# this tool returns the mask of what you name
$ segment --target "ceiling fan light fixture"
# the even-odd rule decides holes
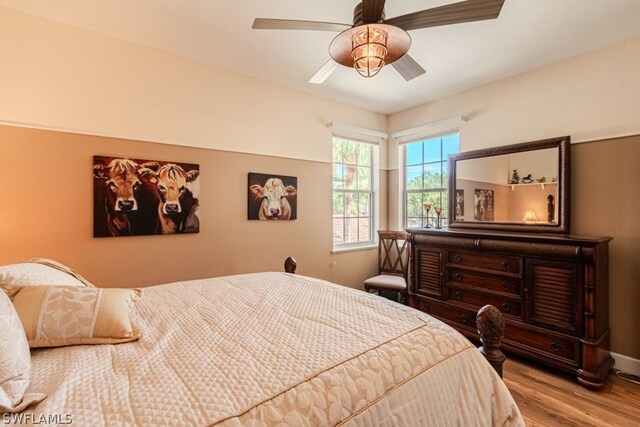
[[[382,68],[385,64],[385,59],[387,55],[387,33],[374,25],[366,25],[362,30],[354,33],[352,37],[352,47],[351,56],[353,60],[353,66],[359,74],[365,77],[371,77],[376,75]]]

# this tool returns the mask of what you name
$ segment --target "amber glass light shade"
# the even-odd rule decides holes
[[[354,62],[354,67],[363,77],[371,77],[377,74],[385,64],[385,58],[387,54],[387,33],[384,31],[371,25],[367,25],[363,30],[354,34],[352,40],[352,51],[351,55]]]

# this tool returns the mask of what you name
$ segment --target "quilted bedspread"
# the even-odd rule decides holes
[[[469,341],[446,325],[426,315],[372,295],[315,279],[283,273],[259,273],[169,284],[146,288],[135,309],[134,317],[141,330],[140,341],[114,345],[77,346],[33,351],[30,391],[49,394],[47,399],[21,414],[34,420],[73,420],[73,425],[110,426],[124,425],[317,426],[408,426],[412,425],[455,426],[523,425],[521,415],[503,382]]]

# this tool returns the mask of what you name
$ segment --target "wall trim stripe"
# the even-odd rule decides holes
[[[121,135],[67,128],[57,126],[15,121],[0,119],[0,125],[12,126],[76,134],[127,140],[157,144],[169,145],[179,147],[193,148],[243,154],[263,155],[269,157],[298,160],[318,163],[333,164],[330,160],[325,161],[315,159],[276,155],[262,152],[253,152],[237,150],[225,150],[225,149],[192,145],[177,144],[173,142],[163,141],[140,137]],[[640,131],[618,134],[591,139],[577,140],[572,139],[571,143],[574,144],[588,143],[613,140],[623,138],[631,137],[640,135]],[[398,170],[398,167],[393,167],[387,165],[387,167],[380,167],[379,170],[390,171]]]
[[[189,145],[160,140],[156,140],[144,137],[120,135],[107,133],[67,128],[57,126],[47,125],[0,119],[0,125],[10,126],[34,129],[67,133],[99,137],[127,140],[138,142],[168,145],[178,147],[201,149],[208,150],[232,153],[258,155],[269,157],[297,160],[326,164],[332,164],[331,160],[326,161],[322,160],[289,156],[276,155],[263,152],[255,152],[236,150],[229,150],[218,148],[208,147],[190,144]]]

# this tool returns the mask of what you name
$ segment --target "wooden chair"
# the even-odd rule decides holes
[[[398,293],[399,300],[406,303],[409,248],[409,244],[407,240],[407,233],[403,231],[389,231],[379,230],[378,267],[378,275],[367,279],[364,283],[365,291],[376,290],[380,296],[384,290],[385,291]]]

